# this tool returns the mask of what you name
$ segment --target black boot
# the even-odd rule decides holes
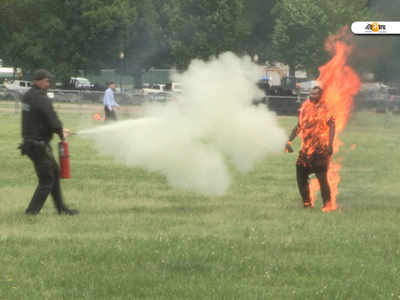
[[[75,209],[63,208],[60,212],[59,210],[59,214],[62,215],[75,215],[79,214],[79,210]]]

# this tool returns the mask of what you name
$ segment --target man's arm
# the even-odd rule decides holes
[[[297,124],[293,129],[289,137],[289,139],[287,143],[285,148],[286,152],[290,152],[289,153],[293,152],[293,148],[291,147],[291,143],[296,137],[298,133],[298,131],[299,125]]]
[[[111,92],[110,94],[111,98],[110,101],[111,99],[111,105],[114,106],[119,107],[119,105],[116,101],[115,99],[114,92]]]
[[[333,154],[333,145],[335,134],[335,123],[333,119],[331,119],[328,121],[329,129],[329,141],[328,150],[328,154],[331,155]]]
[[[43,95],[43,99],[40,99],[40,110],[42,114],[46,121],[47,125],[51,130],[53,132],[54,132],[59,135],[60,139],[63,140],[64,138],[63,130],[63,126],[60,120],[59,119],[57,114],[54,109],[51,101],[48,97]]]
[[[289,142],[293,141],[296,137],[298,133],[298,131],[299,125],[297,124],[293,129],[289,137],[289,141],[288,139]]]

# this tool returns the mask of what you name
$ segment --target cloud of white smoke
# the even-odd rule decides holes
[[[184,89],[182,94],[178,96],[176,101],[163,104],[145,106],[143,119],[123,121],[94,130],[87,130],[80,133],[95,139],[98,149],[113,156],[121,163],[135,167],[140,167],[165,175],[169,184],[177,188],[196,191],[206,195],[223,195],[232,181],[228,166],[228,161],[241,172],[249,171],[269,154],[282,152],[286,139],[285,132],[278,126],[275,114],[271,113],[263,106],[255,107],[251,101],[262,96],[262,92],[257,88],[256,83],[263,75],[262,70],[247,57],[239,58],[230,52],[206,62],[194,59],[186,72],[174,75],[174,80],[181,83]]]

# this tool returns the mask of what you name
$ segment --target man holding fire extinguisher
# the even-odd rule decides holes
[[[31,89],[24,94],[22,101],[22,133],[23,141],[20,147],[22,155],[26,155],[32,160],[39,182],[34,194],[25,213],[31,215],[35,215],[39,213],[50,193],[52,197],[58,214],[73,215],[78,214],[79,210],[70,209],[64,204],[61,191],[60,180],[60,169],[54,157],[50,142],[55,132],[65,144],[60,143],[60,146],[66,145],[65,138],[71,134],[70,130],[64,129],[52,105],[51,99],[47,95],[47,90],[49,89],[52,76],[48,71],[41,69],[34,72],[34,83]]]

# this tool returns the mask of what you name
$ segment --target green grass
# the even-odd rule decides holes
[[[313,210],[302,210],[295,179],[296,154],[284,154],[268,158],[248,174],[235,174],[235,180],[228,193],[222,197],[207,197],[170,188],[162,176],[139,169],[129,169],[95,152],[92,142],[75,137],[70,138],[72,178],[61,182],[67,205],[81,210],[79,217],[57,216],[50,197],[38,217],[28,217],[23,214],[37,182],[30,160],[20,156],[16,149],[20,139],[20,118],[9,109],[0,114],[0,299],[400,299],[400,293],[400,150],[400,117],[394,116],[389,128],[383,128],[384,116],[367,112],[355,114],[342,136],[344,144],[340,155],[343,165],[338,202],[340,210],[326,215],[320,211],[321,200]],[[76,129],[92,123],[90,112],[61,111],[60,116],[66,127]],[[279,118],[281,125],[289,131],[296,122],[295,118]],[[357,149],[350,151],[351,144],[357,144]],[[299,142],[294,145],[298,151]]]

